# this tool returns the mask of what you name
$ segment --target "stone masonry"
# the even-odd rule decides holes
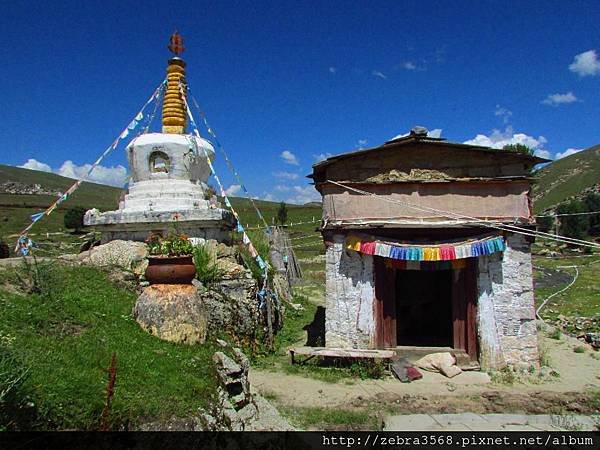
[[[487,370],[496,370],[508,365],[517,368],[526,368],[539,365],[533,291],[530,245],[523,236],[510,234],[507,238],[507,248],[505,252],[478,258],[478,283],[477,323],[481,368]],[[375,322],[373,312],[375,292],[373,256],[344,249],[344,234],[335,234],[326,254],[326,346],[346,348],[374,348]]]
[[[478,289],[478,310],[477,325],[479,337],[480,363],[483,369],[499,369],[506,365],[518,368],[526,368],[539,365],[534,300],[532,266],[530,246],[523,235],[511,234],[507,238],[507,248],[505,252],[479,258]]]
[[[333,244],[328,247],[326,254],[326,309],[325,336],[326,346],[331,347],[354,348],[371,348],[371,342],[375,329],[373,313],[374,291],[374,280],[373,257],[356,252],[345,250],[344,245],[345,235],[338,234],[333,236]]]

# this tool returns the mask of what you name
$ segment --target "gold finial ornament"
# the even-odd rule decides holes
[[[185,62],[179,56],[184,50],[183,39],[176,30],[171,37],[168,48],[175,56],[169,59],[167,69],[167,85],[164,96],[162,112],[162,132],[168,134],[184,134],[186,126],[186,109],[182,94],[185,96],[187,91],[187,85],[185,79]]]

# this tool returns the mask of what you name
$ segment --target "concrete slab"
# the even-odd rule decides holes
[[[568,415],[531,415],[509,414],[488,414],[482,415],[471,413],[464,413],[460,414],[440,414],[430,415],[424,414],[389,416],[384,419],[384,431],[469,431],[566,431],[594,431],[600,422],[600,416]]]
[[[383,431],[428,431],[440,428],[440,424],[428,414],[411,414],[409,415],[403,415],[389,416],[384,419],[384,424]]]

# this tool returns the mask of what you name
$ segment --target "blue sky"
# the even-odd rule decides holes
[[[184,35],[189,85],[253,196],[301,203],[319,198],[304,177],[319,157],[377,145],[418,125],[442,130],[442,136],[452,141],[498,145],[520,141],[536,148],[540,155],[554,158],[600,143],[600,1],[486,1],[226,2],[128,1],[24,2],[2,2],[0,25],[2,68],[0,72],[1,140],[0,163],[20,165],[77,176],[107,147],[162,79],[169,54],[165,46],[175,27]],[[126,163],[122,145],[104,161],[94,179],[114,184],[123,179]],[[235,182],[218,155],[217,169],[232,193],[236,192]]]

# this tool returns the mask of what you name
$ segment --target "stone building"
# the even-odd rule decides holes
[[[116,210],[101,213],[95,209],[88,211],[84,219],[84,225],[93,227],[102,232],[102,244],[116,239],[133,240],[144,240],[150,232],[165,234],[174,231],[184,233],[193,238],[212,239],[222,242],[228,241],[230,232],[235,226],[235,219],[231,212],[220,208],[208,189],[207,182],[210,172],[207,158],[214,159],[215,152],[211,142],[198,136],[186,133],[187,113],[185,100],[186,90],[185,71],[186,63],[178,56],[183,50],[181,38],[176,32],[171,38],[170,50],[176,55],[168,60],[167,78],[162,107],[162,133],[144,133],[133,139],[126,148],[129,170],[131,176],[128,191]]]
[[[322,233],[326,246],[326,300],[325,341],[328,348],[395,348],[399,347],[449,349],[486,369],[496,369],[506,366],[526,367],[539,365],[535,319],[531,253],[532,238],[506,226],[514,225],[527,229],[535,226],[530,196],[533,166],[547,160],[521,153],[449,142],[428,136],[425,129],[415,128],[409,135],[392,140],[379,147],[333,156],[313,166],[312,178],[323,199]]]

